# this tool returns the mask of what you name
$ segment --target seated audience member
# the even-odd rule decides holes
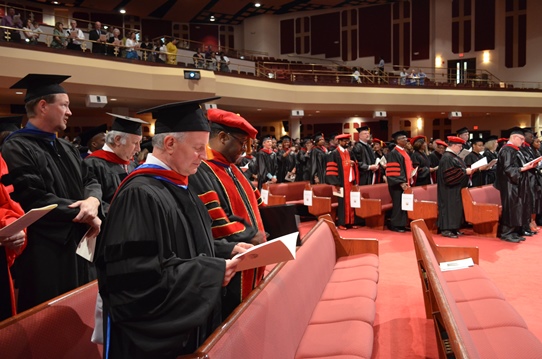
[[[16,30],[0,28],[0,36],[1,34],[0,40],[3,41],[19,42],[21,40],[20,35]],[[15,28],[16,24],[14,19],[15,15],[15,9],[10,7],[0,22],[0,26],[5,27]]]
[[[154,46],[153,42],[150,41],[148,36],[144,36],[144,41],[140,43],[140,47],[139,48],[144,51],[141,51],[141,58],[144,59],[149,62],[155,62],[155,59],[153,51],[154,50]]]
[[[412,69],[408,77],[407,85],[414,86],[418,85],[419,78],[417,73],[415,69]]]
[[[223,53],[225,52],[221,52],[220,55],[220,62],[219,60],[220,70],[222,72],[230,72],[229,65],[230,65],[230,61],[228,57]]]
[[[197,68],[202,68],[204,67],[205,59],[203,55],[201,53],[199,49],[197,49],[195,54],[193,56],[194,66]]]
[[[52,48],[65,48],[67,43],[67,41],[65,37],[63,27],[63,23],[61,22],[56,22],[53,32],[52,40],[50,44],[51,49]]]
[[[34,27],[34,25],[31,19],[27,19],[26,24],[23,28],[23,34],[26,42],[32,45],[33,45],[37,44],[41,33],[42,33],[41,29],[38,27]]]
[[[422,69],[419,69],[418,74],[418,81],[420,86],[424,86],[425,84],[425,79],[427,76],[423,71]]]
[[[352,76],[351,81],[351,83],[361,83],[360,77],[360,73],[357,67],[353,67],[353,72],[351,76]]]
[[[102,54],[102,55],[106,54],[106,32],[102,28],[102,22],[96,21],[94,25],[94,29],[91,31],[89,31],[89,40],[94,41],[92,44],[92,52],[98,54]]]
[[[125,44],[126,58],[129,59],[138,59],[138,58],[137,49],[138,51],[140,45],[139,44],[136,38],[136,34],[135,31],[130,31],[128,36],[126,39]]]
[[[400,73],[400,85],[404,85],[406,84],[406,80],[408,75],[406,68],[403,68],[401,72]]]
[[[77,23],[75,20],[71,20],[70,23],[70,27],[67,31],[68,37],[68,41],[67,48],[71,50],[81,50],[81,46],[83,42],[85,39],[83,32],[81,29],[77,28]]]

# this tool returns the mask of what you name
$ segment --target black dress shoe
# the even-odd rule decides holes
[[[461,236],[464,235],[464,232],[457,230],[456,230],[451,231],[457,235],[457,236]]]
[[[534,235],[535,233],[529,230],[523,230],[521,233],[521,235],[525,236],[529,236],[529,237]]]
[[[520,241],[524,241],[527,239],[525,238],[520,235],[516,233],[512,233],[512,237],[518,239]]]
[[[400,227],[397,227],[390,225],[388,227],[389,230],[400,233],[404,233],[405,231],[406,230]]]
[[[458,237],[455,233],[451,231],[445,230],[446,231],[442,231],[441,235],[445,237],[452,238],[458,238]]]
[[[501,240],[514,243],[519,243],[521,240],[520,241],[519,237],[515,237],[511,235],[507,235],[509,236],[501,236]]]

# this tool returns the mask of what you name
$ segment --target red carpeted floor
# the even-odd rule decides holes
[[[379,239],[380,269],[377,304],[377,316],[375,322],[375,340],[373,358],[384,359],[421,358],[438,358],[433,322],[425,318],[420,281],[416,266],[412,237],[410,232],[402,234],[387,230],[381,231],[362,228],[354,230],[339,231],[344,238],[375,238]],[[537,298],[541,297],[542,268],[542,244],[542,232],[519,244],[509,243],[493,238],[474,237],[472,230],[465,229],[465,235],[457,239],[446,238],[439,235],[433,235],[437,244],[477,246],[480,248],[480,265],[503,293],[507,299],[523,317],[534,334],[542,340],[542,304]],[[307,233],[316,222],[303,222],[300,226],[301,235]]]

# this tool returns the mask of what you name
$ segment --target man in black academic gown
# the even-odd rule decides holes
[[[468,127],[464,127],[459,129],[456,132],[457,137],[458,137],[464,140],[465,142],[462,146],[462,150],[464,150],[470,152],[471,150],[471,143],[469,140],[470,133]],[[461,154],[462,159],[463,158],[467,155],[466,151],[464,154]]]
[[[79,136],[80,140],[80,144],[79,149],[81,156],[84,159],[94,151],[101,150],[105,143],[105,133],[107,130],[107,124],[103,124],[82,132]]]
[[[430,161],[426,152],[426,137],[422,135],[418,135],[410,139],[410,143],[412,144],[413,148],[413,152],[411,153],[411,157],[412,163],[414,168],[417,168],[415,176],[413,180],[413,186],[419,186],[431,184],[431,175],[436,169],[432,167]]]
[[[104,212],[107,214],[110,203],[118,187],[123,179],[136,168],[133,159],[134,155],[140,151],[140,143],[142,139],[142,124],[149,124],[137,118],[109,113],[108,114],[114,117],[112,128],[106,135],[106,140],[102,149],[93,152],[85,158],[83,163],[86,168],[95,175],[102,188],[102,201],[104,208]]]
[[[254,171],[257,175],[258,183],[258,189],[261,190],[263,184],[267,182],[276,183],[277,181],[278,169],[278,165],[277,154],[273,151],[272,147],[273,139],[269,136],[267,136],[262,139],[262,149],[255,154]]]
[[[394,148],[388,155],[387,160],[386,173],[388,188],[393,205],[390,220],[388,227],[391,231],[402,233],[406,231],[407,214],[402,209],[402,195],[405,189],[411,186],[411,179],[413,167],[411,159],[405,148],[408,141],[406,132],[402,131],[396,131],[392,136],[396,144]]]
[[[522,236],[532,236],[537,232],[531,228],[531,219],[534,219],[536,211],[535,200],[538,195],[535,189],[540,186],[540,172],[535,168],[532,169],[524,172],[520,186],[520,195],[523,199],[524,207],[526,212],[530,212],[530,215],[525,214],[525,221],[522,227]],[[520,148],[521,152],[525,158],[525,162],[529,162],[538,157],[532,145],[535,137],[532,128],[522,128],[525,139]],[[533,222],[533,227],[537,227],[534,224]]]
[[[448,145],[443,141],[439,139],[437,139],[433,141],[435,150],[430,153],[428,157],[430,161],[430,166],[435,169],[431,174],[432,179],[433,183],[437,183],[437,178],[436,178],[438,167],[440,160]]]
[[[376,164],[375,165],[376,156],[369,142],[371,135],[369,126],[363,126],[356,129],[359,133],[359,140],[354,145],[352,151],[358,164],[359,176],[359,185],[368,185],[372,184],[375,173],[380,167]]]
[[[65,91],[59,84],[70,76],[29,74],[11,88],[26,88],[25,104],[29,120],[25,128],[14,133],[5,140],[2,154],[8,166],[9,174],[1,179],[5,185],[13,184],[14,190],[10,197],[19,202],[24,210],[55,204],[59,206],[27,229],[28,245],[18,260],[18,284],[19,288],[18,307],[20,311],[25,310],[88,282],[88,262],[74,253],[77,245],[90,226],[90,236],[98,234],[101,222],[98,216],[101,200],[100,185],[93,176],[84,169],[79,152],[68,142],[56,136],[56,132],[64,131],[71,112],[69,108],[69,98]]]
[[[327,156],[328,150],[325,146],[325,138],[323,134],[320,134],[315,137],[315,142],[316,144],[311,153],[311,179],[310,177],[311,184],[321,184],[325,183],[325,179],[327,164]]]
[[[464,221],[463,206],[461,196],[461,189],[468,186],[469,176],[474,171],[466,167],[464,162],[458,155],[461,151],[465,141],[461,138],[454,136],[448,136],[448,145],[439,163],[437,174],[437,178],[438,226],[443,236],[451,238],[456,238],[464,233],[459,231]]]
[[[500,221],[501,227],[501,239],[510,242],[517,243],[525,239],[521,234],[523,225],[530,216],[530,208],[525,207],[524,198],[521,194],[525,190],[520,187],[525,183],[526,171],[527,171],[537,166],[532,164],[526,165],[527,162],[520,150],[521,146],[525,139],[523,131],[519,128],[512,128],[508,143],[499,151],[494,187],[500,191],[500,195],[502,207],[502,213]]]
[[[100,294],[103,300],[104,330],[104,358],[174,358],[179,355],[193,352],[221,322],[220,313],[222,287],[228,284],[234,273],[239,260],[225,260],[216,257],[229,258],[236,252],[245,251],[235,243],[213,239],[211,231],[211,219],[204,205],[188,184],[188,177],[196,172],[201,161],[205,159],[210,127],[199,104],[216,98],[169,104],[138,112],[151,112],[156,119],[153,141],[153,153],[148,155],[146,162],[135,170],[124,180],[111,204],[103,229],[102,240],[97,251],[96,263]]]

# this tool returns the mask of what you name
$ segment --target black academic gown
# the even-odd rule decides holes
[[[323,148],[317,146],[312,149],[311,154],[311,176],[310,178],[311,184],[315,184],[315,177],[318,177],[320,185],[321,184],[325,183],[325,179],[327,162],[327,153],[328,153],[327,149]]]
[[[296,168],[298,168],[296,171],[296,181],[310,181],[311,177],[312,163],[311,156],[311,152],[303,149],[298,152],[297,157]]]
[[[414,151],[411,155],[412,163],[414,168],[418,168],[415,181],[414,186],[419,186],[431,184],[430,168],[431,166],[430,160],[426,154],[419,151]]]
[[[286,175],[294,169],[296,164],[296,158],[295,160],[296,154],[292,148],[288,154],[283,150],[278,151],[277,154],[278,169],[277,174],[277,183],[281,183],[286,182],[285,179]]]
[[[442,155],[436,151],[434,151],[430,153],[428,157],[430,162],[430,167],[435,168],[433,167],[438,167]],[[436,177],[437,173],[435,170],[431,175],[434,184],[438,183]]]
[[[466,166],[463,160],[457,155],[450,151],[445,151],[441,158],[437,172],[437,180],[438,222],[438,226],[441,231],[448,230],[458,230],[463,225],[464,217],[463,206],[461,196],[461,189],[468,186],[469,177],[466,173]]]
[[[352,151],[356,160],[358,164],[359,174],[359,185],[368,185],[372,184],[374,175],[375,175],[373,171],[369,170],[369,166],[375,164],[376,158],[375,154],[371,146],[360,141],[355,143]]]
[[[478,170],[473,173],[472,174],[470,179],[472,183],[468,186],[470,187],[476,187],[481,186],[486,184],[485,179],[486,171],[485,171]],[[479,160],[481,160],[484,156],[480,154],[473,151],[472,151],[465,157],[464,161],[466,166],[469,168],[476,162]]]
[[[255,162],[256,172],[258,175],[258,189],[261,190],[263,184],[271,180],[272,177],[277,177],[278,173],[278,166],[277,155],[274,151],[267,152],[262,149],[255,154]]]
[[[494,187],[500,191],[500,195],[502,207],[501,224],[508,227],[521,227],[524,223],[524,218],[531,215],[525,206],[523,197],[520,194],[520,186],[521,180],[524,175],[520,170],[524,163],[524,159],[519,149],[515,146],[507,144],[499,152],[496,172],[497,176]]]
[[[104,316],[105,338],[109,337],[110,358],[174,358],[179,355],[193,352],[215,328],[220,322],[220,297],[225,268],[224,260],[214,257],[222,253],[216,252],[211,232],[211,219],[197,195],[168,181],[163,181],[147,175],[136,175],[124,183],[112,203],[103,228],[103,236],[97,252],[96,266],[98,271],[99,288],[104,304]],[[108,320],[110,324],[110,332],[106,331]]]
[[[495,182],[496,178],[496,172],[497,164],[496,164],[492,166],[494,167],[489,168],[486,172],[485,184],[492,184]],[[497,152],[493,152],[489,150],[485,150],[483,156],[487,158],[487,162],[489,163],[493,160],[498,158],[498,156]]]
[[[132,162],[128,164],[126,169],[120,164],[111,162],[101,158],[92,156],[88,156],[84,159],[83,164],[88,170],[90,172],[94,174],[101,186],[102,192],[102,203],[104,211],[107,215],[109,205],[118,187],[122,181],[127,175],[129,173],[135,169],[135,164]]]
[[[57,208],[27,228],[28,245],[16,262],[18,273],[17,281],[19,289],[18,310],[23,311],[75,288],[88,282],[88,262],[75,253],[76,246],[88,229],[88,225],[72,222],[79,212],[79,208],[68,208],[72,203],[92,196],[101,199],[100,186],[94,177],[82,166],[80,154],[69,142],[57,138],[52,141],[41,136],[31,134],[21,130],[8,138],[4,145],[2,153],[9,170],[9,175],[3,177],[4,184],[14,184],[14,191],[11,195],[12,199],[20,203],[25,212],[31,209],[53,204],[58,204]]]
[[[338,197],[337,224],[341,226],[354,224],[355,220],[355,210],[351,207],[350,196],[352,185],[355,185],[357,181],[357,171],[349,165],[346,161],[355,161],[355,157],[349,150],[345,149],[341,157],[341,151],[338,147],[334,150],[329,152],[327,156],[328,160],[325,179],[325,183],[338,187],[343,187],[343,197]],[[350,176],[352,176],[352,180],[350,182]]]
[[[537,197],[537,193],[535,192],[537,179],[537,169],[535,168],[524,172],[521,179],[520,188],[520,194],[523,198],[525,208],[527,208],[530,213],[528,217],[525,213],[526,222],[523,224],[527,226],[530,222],[530,214],[536,213],[535,204],[535,198]],[[532,147],[528,143],[524,143],[520,149],[524,159],[524,163],[534,160],[536,156]]]

